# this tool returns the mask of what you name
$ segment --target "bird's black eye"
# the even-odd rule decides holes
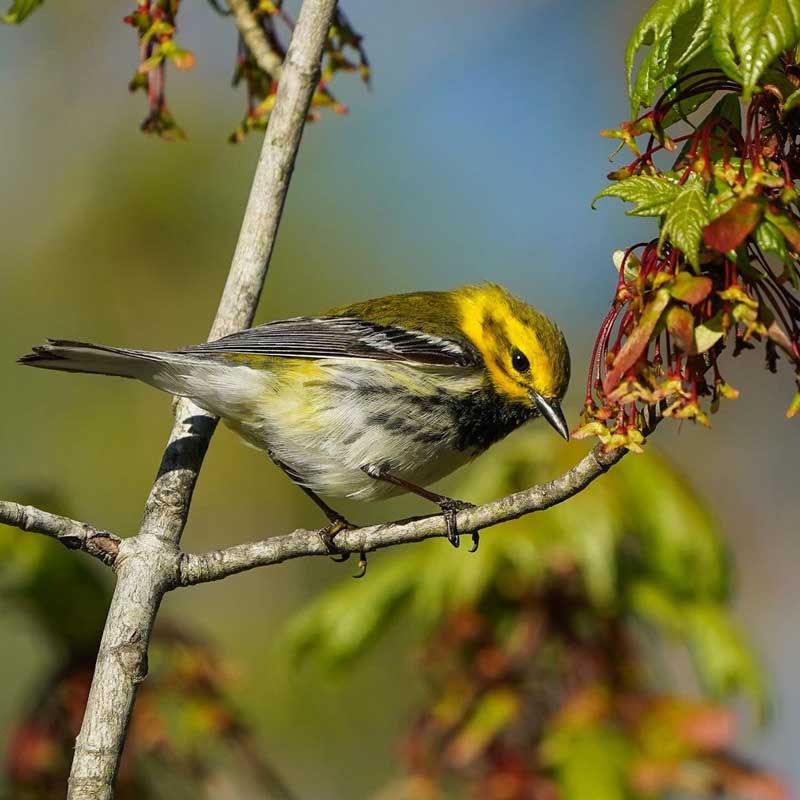
[[[518,349],[514,349],[512,353],[512,367],[519,372],[523,373],[528,371],[530,367],[529,359]]]

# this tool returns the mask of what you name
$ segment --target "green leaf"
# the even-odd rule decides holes
[[[663,633],[678,636],[683,634],[685,627],[685,619],[681,605],[666,589],[655,581],[647,580],[640,580],[630,584],[626,599],[631,611],[635,614],[644,622]]]
[[[774,225],[785,238],[795,253],[800,253],[800,229],[795,222],[782,213],[773,213],[768,208],[765,212],[766,219]]]
[[[705,0],[701,9],[695,8],[679,19],[675,27],[668,67],[661,79],[661,83],[665,91],[669,92],[682,77],[698,72],[717,68],[710,46],[710,31],[717,0]],[[694,94],[672,105],[661,124],[665,128],[680,120],[684,120],[710,97],[711,93]],[[692,80],[697,80],[699,75]]]
[[[724,607],[714,602],[682,602],[653,581],[638,581],[629,588],[628,601],[632,611],[648,624],[660,629],[665,634],[678,637],[685,641],[691,653],[698,676],[706,691],[714,697],[721,699],[741,693],[751,701],[759,717],[764,718],[768,705],[766,686],[761,668],[750,646]]]
[[[665,36],[657,40],[651,50],[643,59],[637,72],[636,79],[630,92],[632,117],[637,117],[639,107],[647,108],[653,104],[657,89],[668,66],[668,59],[672,42],[672,35],[669,31]]]
[[[681,192],[682,188],[677,182],[663,176],[637,175],[612,184],[598,194],[592,202],[592,207],[601,197],[616,197],[628,202],[636,203],[636,207],[626,212],[630,216],[660,216],[666,213]]]
[[[690,264],[697,270],[699,269],[699,249],[703,230],[710,220],[709,210],[704,188],[700,179],[687,181],[669,208],[661,230],[660,245],[667,239],[684,253]]]
[[[17,24],[21,22],[26,18],[42,4],[45,0],[14,0],[9,10],[6,14],[0,16],[0,20],[7,24]]]
[[[783,108],[783,114],[785,115],[800,104],[800,89],[797,89],[788,96],[784,103]]]
[[[291,655],[298,659],[313,651],[315,660],[331,668],[342,667],[367,649],[396,616],[395,612],[407,600],[415,585],[420,562],[418,558],[406,556],[392,559],[381,565],[381,569],[371,569],[369,581],[347,581],[338,585],[308,606],[292,622],[286,634],[285,643]]]
[[[743,99],[748,102],[763,73],[782,52],[795,47],[800,40],[800,3],[796,0],[719,0],[719,8],[714,20],[711,39],[714,53],[720,65],[729,77],[741,83],[743,87]]]
[[[142,45],[150,41],[153,37],[158,36],[171,35],[175,33],[175,27],[164,20],[156,20],[142,36],[140,40],[139,44]]]
[[[196,58],[193,53],[177,45],[173,39],[160,44],[160,52],[163,57],[169,59],[178,69],[183,70],[191,69],[196,64]]]
[[[681,76],[716,67],[709,47],[711,27],[718,0],[703,0],[678,2],[661,0],[652,6],[631,36],[626,53],[626,66],[632,115],[636,116],[639,108],[652,105],[658,87],[667,92]],[[667,127],[693,111],[711,95],[704,94],[690,97],[671,107],[663,121],[663,127]],[[642,45],[652,45],[652,49],[642,59],[634,82],[632,79],[633,60]]]
[[[626,48],[625,61],[626,78],[633,116],[636,116],[640,105],[651,105],[657,83],[668,68],[670,51],[675,27],[679,19],[693,9],[700,8],[702,0],[657,0],[644,15],[632,33]],[[633,79],[633,68],[635,57],[643,45],[651,45],[652,49],[643,60],[634,83]],[[701,46],[699,42],[687,42],[685,51],[680,54],[679,59]]]
[[[159,45],[154,51],[152,55],[140,63],[137,71],[141,74],[147,73],[159,66],[164,59],[164,55]]]
[[[691,38],[680,56],[676,58],[674,65],[678,68],[690,66],[689,62],[696,58],[710,43],[711,30],[718,6],[718,0],[703,0],[701,18],[691,27]],[[695,22],[687,16],[687,22]]]
[[[627,528],[635,536],[640,554],[639,575],[653,581],[656,586],[682,600],[724,602],[727,597],[730,579],[724,543],[716,523],[690,485],[667,464],[648,453],[647,457],[623,461],[615,470],[615,480],[623,483],[622,503],[630,516]]]
[[[572,737],[564,760],[557,770],[558,782],[563,800],[626,800],[630,796],[628,790],[628,772],[633,753],[630,742],[620,733],[611,729],[598,728],[581,731]]]
[[[778,228],[771,221],[764,219],[756,229],[755,238],[757,244],[763,252],[771,252],[778,256],[784,262],[788,259],[788,254],[786,240]]]
[[[709,114],[709,118],[720,117],[727,120],[733,124],[736,129],[741,131],[742,126],[741,115],[741,102],[739,96],[735,93],[731,92],[727,94],[714,106]],[[714,152],[712,149],[712,159]]]
[[[449,751],[459,764],[467,764],[474,760],[491,742],[499,734],[510,725],[520,712],[520,696],[510,688],[502,687],[488,692],[480,701],[469,719],[460,730],[457,737],[450,746]]]
[[[715,604],[690,605],[685,608],[689,646],[701,680],[707,691],[715,697],[722,698],[741,693],[752,702],[760,719],[766,716],[769,703],[763,673],[750,646],[725,609]]]

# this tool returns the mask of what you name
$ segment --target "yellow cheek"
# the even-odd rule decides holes
[[[532,371],[536,390],[545,397],[550,397],[555,394],[557,387],[551,359],[544,351],[537,336],[528,327],[521,324],[517,319],[510,317],[507,321],[507,328],[511,341],[519,344],[520,349],[526,354],[532,366]]]
[[[506,397],[528,403],[530,399],[527,389],[512,378],[508,372],[509,364],[505,370],[501,359],[509,357],[497,351],[487,342],[482,325],[487,310],[497,318],[503,319],[510,339],[529,357],[535,371],[537,386],[544,385],[547,389],[539,389],[544,394],[553,384],[553,376],[538,339],[530,330],[511,315],[507,306],[498,300],[491,302],[491,298],[481,298],[468,295],[461,299],[462,331],[478,348],[482,355],[495,388]]]
[[[496,389],[502,394],[508,398],[526,402],[530,402],[530,400],[527,389],[522,386],[510,377],[508,373],[500,366],[499,361],[500,356],[495,354],[489,354],[484,356],[492,381]]]

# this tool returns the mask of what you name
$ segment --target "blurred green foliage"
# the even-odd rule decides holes
[[[678,790],[701,796],[785,797],[783,788],[770,776],[745,767],[729,751],[736,729],[731,711],[720,703],[742,695],[762,720],[768,702],[759,663],[730,613],[729,559],[720,532],[695,494],[666,462],[651,453],[647,458],[629,458],[567,503],[488,531],[474,557],[433,557],[429,549],[411,548],[371,572],[365,586],[346,580],[316,599],[290,625],[285,644],[293,657],[338,670],[369,653],[374,642],[397,620],[410,616],[423,650],[419,676],[428,686],[428,699],[406,739],[406,762],[410,777],[387,789],[389,797],[559,798],[563,800],[609,800],[656,797]],[[548,435],[531,432],[494,448],[494,469],[474,472],[457,493],[480,501],[506,495],[565,471],[577,459],[577,446],[565,448]],[[681,650],[690,653],[697,689],[686,697],[668,667]]]
[[[719,531],[694,493],[661,458],[627,459],[568,502],[534,515],[505,523],[483,537],[478,558],[432,558],[424,549],[411,547],[382,567],[362,589],[347,580],[323,595],[294,621],[288,640],[297,656],[309,652],[335,667],[358,655],[372,633],[381,630],[401,606],[408,606],[419,623],[428,629],[460,606],[477,604],[493,587],[512,594],[521,583],[544,582],[549,575],[578,570],[593,605],[602,612],[641,611],[664,632],[680,634],[686,627],[673,618],[668,629],[663,606],[660,617],[648,604],[665,604],[677,616],[698,608],[723,608],[729,597],[729,573],[726,553]],[[547,433],[525,429],[525,433],[493,448],[493,468],[473,472],[456,490],[456,494],[480,503],[521,490],[570,469],[582,449],[579,445],[562,446]]]
[[[236,684],[236,671],[207,644],[183,626],[161,619],[150,647],[148,678],[138,693],[115,796],[122,800],[194,799],[199,792],[215,798],[246,795],[284,799],[293,797],[264,756],[252,728],[230,699]],[[93,561],[73,554],[47,538],[0,526],[0,605],[14,607],[29,617],[46,639],[53,664],[39,680],[35,691],[22,705],[9,735],[4,761],[5,785],[0,785],[0,796],[9,800],[48,800],[64,794],[74,743],[83,714],[111,590],[110,575]],[[28,501],[65,511],[58,497],[26,497]]]
[[[43,0],[13,0],[7,13],[0,15],[0,20],[7,24],[16,24],[23,21],[29,15],[40,5],[42,4]]]
[[[717,527],[695,495],[668,464],[652,453],[625,461],[570,502],[486,532],[477,554],[438,552],[428,546],[412,546],[374,564],[365,581],[344,580],[315,599],[287,627],[282,646],[293,659],[312,661],[318,669],[348,672],[400,620],[413,629],[425,696],[403,746],[406,776],[385,786],[381,798],[474,797],[489,800],[619,800],[663,797],[672,789],[706,797],[718,792],[759,800],[786,797],[782,784],[730,753],[736,727],[733,712],[721,703],[741,694],[761,718],[768,701],[758,662],[730,614],[729,560]],[[258,796],[291,797],[265,758],[254,732],[233,702],[234,672],[210,647],[173,623],[161,621],[152,646],[150,672],[138,698],[119,786],[119,797],[141,798],[190,797],[200,790],[213,799],[255,790]],[[92,561],[62,549],[47,538],[0,529],[0,599],[24,610],[44,633],[56,658],[10,733],[6,762],[7,790],[15,800],[47,800],[66,779],[72,745],[81,718],[110,589],[107,573]],[[527,432],[494,448],[491,469],[477,471],[460,486],[460,492],[479,501],[517,491],[565,470],[578,455],[576,444],[565,448],[546,432]],[[686,694],[686,674],[674,663],[681,649],[691,654],[697,688]],[[57,497],[22,498],[69,514]]]

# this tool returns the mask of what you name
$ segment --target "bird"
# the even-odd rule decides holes
[[[185,397],[222,420],[248,443],[265,452],[322,510],[330,523],[319,531],[330,553],[335,553],[334,535],[353,526],[322,497],[375,500],[409,491],[437,504],[445,518],[448,540],[458,547],[456,512],[472,505],[425,488],[465,464],[532,418],[541,417],[566,440],[570,432],[560,404],[569,384],[570,358],[564,334],[549,318],[495,282],[443,290],[392,295],[341,306],[321,315],[277,320],[206,342],[168,351],[148,351],[51,338],[18,360],[24,365],[53,370],[134,378],[175,396]]]

